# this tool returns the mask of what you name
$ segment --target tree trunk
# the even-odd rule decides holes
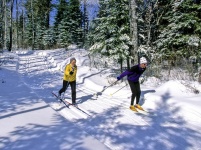
[[[127,69],[130,69],[130,65],[129,58],[127,58]]]
[[[120,68],[122,74],[123,71],[123,59],[120,59]]]
[[[33,7],[33,0],[31,0],[31,9],[32,23],[32,50],[34,50],[35,38],[35,33],[34,20]]]
[[[85,45],[86,37],[88,29],[88,22],[87,11],[87,7],[86,0],[84,0],[84,7],[83,11],[84,9],[83,16],[83,29],[84,33],[83,38],[83,45]]]
[[[13,24],[13,16],[12,18],[13,10],[13,6],[14,0],[11,0],[11,4],[10,8],[11,6],[10,10],[11,8],[10,13],[10,17],[11,21],[10,26],[10,41],[9,39],[10,43],[9,41],[9,46],[8,50],[11,51],[12,49],[12,40],[13,42],[12,38],[13,32],[12,34]]]
[[[3,4],[4,14],[3,13],[4,17],[4,30],[3,41],[4,39],[3,44],[3,49],[7,49],[7,44],[6,46],[7,42],[7,14],[6,16],[7,12],[6,8],[7,10],[6,5],[6,0],[3,0]]]
[[[198,82],[201,83],[201,70],[199,74]]]
[[[130,4],[129,2],[130,8],[130,32],[131,42],[132,44],[130,52],[131,52],[131,64],[134,64],[134,61],[139,59],[137,59],[138,42],[138,37],[137,26],[137,22],[136,7],[137,7],[136,0],[129,0]]]
[[[151,35],[151,24],[152,12],[152,8],[153,7],[149,6],[149,13],[147,14],[149,14],[147,19],[148,23],[147,30],[147,40],[146,45],[149,46],[150,46],[151,41],[150,43]]]
[[[18,25],[19,19],[19,15],[18,11],[19,13],[18,0],[16,0],[16,45],[17,47],[15,48],[19,49],[19,35],[18,37],[19,33],[19,23]]]
[[[0,23],[1,28],[0,35],[0,39],[2,42],[0,42],[0,51],[3,46],[3,43],[2,44],[3,41],[3,27],[2,29],[3,25],[3,1],[0,1],[0,20],[1,18]]]
[[[45,15],[47,16],[45,16],[46,22],[46,26],[45,24],[46,29],[50,29],[49,28],[50,14],[51,4],[51,0],[47,0],[46,3],[47,1],[47,6],[48,10]]]
[[[23,24],[22,29],[23,27],[22,32],[22,39],[21,44],[22,42],[22,47],[24,50],[25,46],[24,38],[25,28],[25,22],[24,11],[22,9],[23,22]]]

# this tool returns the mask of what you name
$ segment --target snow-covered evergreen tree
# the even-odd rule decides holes
[[[31,21],[31,19],[27,18],[26,17],[25,25],[25,29],[26,29],[24,33],[24,47],[30,47],[32,44],[32,40],[33,36],[32,35],[33,29],[33,25]]]
[[[50,28],[44,31],[43,40],[43,44],[45,48],[45,49],[49,49],[53,48],[54,44],[55,46],[56,40],[55,38],[56,36],[54,32],[53,27],[50,27]]]
[[[195,3],[191,0],[186,0],[184,1],[173,1],[175,2],[169,1],[169,5],[165,5],[169,8],[165,8],[168,10],[164,15],[160,21],[160,33],[155,43],[156,43],[158,51],[163,56],[167,59],[172,59],[176,57],[174,56],[180,56],[188,58],[190,56],[195,55],[200,56],[201,40],[200,36],[201,34],[201,5]]]
[[[41,24],[37,24],[36,26],[36,30],[37,32],[35,36],[35,42],[34,46],[35,44],[35,49],[44,49],[43,38],[43,37],[45,33],[45,27],[40,25]]]
[[[70,0],[67,2],[64,0],[62,0],[59,5],[58,7],[58,11],[55,20],[55,26],[54,26],[57,37],[57,45],[60,47],[66,47],[71,44],[82,45],[83,38],[82,19],[82,13],[80,9],[80,4],[79,0]]]
[[[60,0],[60,2],[56,8],[57,8],[57,13],[55,17],[54,28],[56,35],[58,35],[59,34],[58,29],[58,27],[62,20],[63,19],[67,17],[66,15],[69,13],[67,13],[68,9],[68,2],[65,1],[67,0]]]
[[[26,14],[26,25],[25,23],[26,29],[26,35],[25,35],[27,39],[26,38],[27,43],[25,43],[29,46],[32,45],[32,48],[35,49],[44,49],[43,40],[44,29],[45,30],[47,30],[49,27],[49,16],[51,8],[51,0],[42,0],[44,1],[36,0],[28,0],[25,2]]]
[[[83,13],[82,17],[82,21],[83,35],[83,45],[86,46],[87,37],[89,25],[89,18],[87,8],[87,0],[84,0],[82,4],[83,8],[82,9]]]
[[[100,5],[100,8],[98,16],[97,20],[96,18],[94,24],[96,25],[93,30],[89,37],[94,39],[90,42],[91,46],[90,50],[93,52],[98,52],[102,54],[102,55],[106,55],[112,57],[117,60],[122,60],[122,59],[126,60],[130,55],[129,50],[130,45],[131,45],[129,33],[129,5],[127,0],[120,0],[116,1],[112,0],[104,1],[105,0],[101,0],[99,1]]]
[[[69,22],[67,21],[68,22],[64,21],[67,19],[63,19],[58,26],[58,32],[59,30],[58,34],[59,33],[57,36],[57,43],[59,46],[60,47],[65,48],[69,46],[71,42],[71,36],[69,30]]]
[[[72,44],[75,44],[79,46],[83,46],[83,42],[82,38],[83,40],[83,36],[82,19],[82,13],[80,7],[80,1],[78,0],[70,0],[69,5],[69,23],[70,27],[69,29],[71,37]]]

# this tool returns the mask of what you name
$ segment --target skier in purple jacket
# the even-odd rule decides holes
[[[132,93],[131,100],[131,104],[130,109],[137,112],[137,111],[136,107],[137,108],[141,110],[143,110],[143,109],[139,104],[140,97],[141,93],[139,79],[140,77],[146,69],[147,63],[147,61],[145,57],[141,57],[140,59],[140,63],[139,64],[132,67],[124,72],[119,76],[118,75],[117,80],[121,80],[123,77],[127,76],[127,79],[131,89]],[[136,97],[136,104],[134,107],[134,101]]]

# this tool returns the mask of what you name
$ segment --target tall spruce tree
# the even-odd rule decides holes
[[[59,4],[56,6],[57,12],[56,16],[55,17],[54,28],[56,33],[58,33],[58,27],[62,20],[63,19],[68,16],[65,16],[69,13],[67,13],[68,9],[68,2],[65,1],[67,0],[60,0]]]
[[[158,51],[164,58],[169,59],[175,59],[175,57],[179,57],[180,56],[188,58],[188,57],[193,55],[198,56],[200,56],[199,51],[201,47],[201,41],[200,43],[201,37],[201,25],[200,27],[201,21],[201,5],[193,2],[192,0],[178,1],[180,2],[173,1],[169,1],[168,6],[166,2],[166,4],[161,0],[161,3],[166,9],[167,10],[159,21],[160,23],[160,32],[158,38],[155,43],[156,43]]]
[[[71,37],[72,45],[73,43],[78,45],[79,46],[83,46],[83,37],[82,20],[82,13],[80,7],[81,9],[80,5],[80,1],[78,0],[70,0],[69,6],[69,10],[70,16],[69,16],[70,32]]]
[[[63,19],[62,19],[58,27],[59,34],[57,36],[57,43],[59,46],[60,47],[65,48],[67,47],[72,43],[71,38],[69,23],[69,20],[67,19],[69,17],[67,17]]]
[[[43,40],[42,42],[44,31],[49,29],[49,17],[52,6],[51,5],[51,0],[42,0],[44,1],[36,0],[27,0],[25,4],[26,12],[27,16],[26,25],[27,30],[26,33],[26,37],[30,37],[27,41],[28,43],[26,44],[30,45],[32,42],[32,48],[35,49],[44,49]]]
[[[25,20],[24,17],[24,13],[23,10],[19,17],[18,28],[19,43],[19,45],[17,45],[21,48],[24,48],[24,23],[25,25],[24,20]]]
[[[42,39],[43,43],[45,49],[49,49],[54,48],[54,47],[56,43],[56,38],[54,37],[56,37],[53,27],[49,27],[49,29],[45,30],[43,36],[43,41]]]
[[[82,22],[83,28],[83,45],[86,46],[87,35],[88,33],[89,23],[89,19],[87,9],[87,0],[84,0],[83,5],[82,3],[83,7],[83,11],[82,9],[83,13],[82,21],[83,20]]]
[[[116,1],[112,0],[104,1],[105,0],[101,0],[99,1],[100,5],[100,8],[98,16],[95,20],[95,25],[94,30],[90,34],[90,38],[93,38],[93,41],[91,41],[91,46],[90,50],[93,52],[98,52],[104,55],[111,57],[119,61],[127,59],[128,56],[130,56],[129,48],[131,45],[130,37],[129,20],[129,5],[127,0],[120,0]]]
[[[80,8],[80,4],[79,0],[69,0],[67,3],[65,0],[61,0],[59,6],[58,4],[58,9],[57,14],[55,20],[55,29],[57,36],[57,45],[60,47],[66,47],[71,44],[75,44],[79,46],[83,46],[83,38],[82,19],[82,13]]]

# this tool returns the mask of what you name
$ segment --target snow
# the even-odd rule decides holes
[[[201,146],[201,112],[200,108],[201,100],[201,94],[194,94],[183,82],[185,81],[173,80],[163,83],[156,78],[150,76],[141,86],[142,93],[140,102],[142,106],[147,112],[134,113],[129,109],[131,93],[126,81],[117,83],[115,86],[107,87],[113,82],[117,80],[113,77],[108,77],[110,70],[102,68],[100,69],[91,68],[86,64],[90,64],[86,50],[79,49],[67,51],[63,49],[55,49],[57,50],[37,51],[17,51],[12,53],[6,52],[3,53],[4,62],[0,67],[0,130],[0,149],[7,150],[18,149],[23,150],[32,149],[43,150],[41,149],[62,150],[66,149],[73,150],[83,150],[98,149],[103,150],[107,149],[118,150],[138,150],[142,149],[151,150],[161,149],[166,150],[179,150],[183,149],[190,150],[199,150]],[[68,108],[54,98],[51,93],[53,90],[56,94],[62,85],[63,70],[71,57],[76,57],[78,67],[77,80],[77,99],[78,107],[85,111],[86,114],[71,106]],[[70,86],[65,93],[65,99],[71,102]],[[196,82],[188,84],[201,91],[201,85]],[[115,93],[120,87],[124,87],[119,92]]]

